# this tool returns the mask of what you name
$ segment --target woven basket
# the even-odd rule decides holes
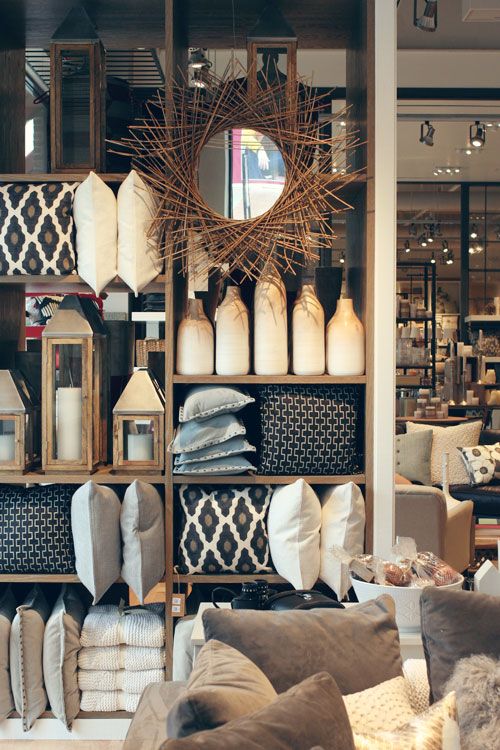
[[[148,367],[148,354],[151,352],[165,352],[165,340],[161,339],[145,339],[136,341],[136,367]]]

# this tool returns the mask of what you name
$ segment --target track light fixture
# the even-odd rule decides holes
[[[420,137],[419,141],[423,144],[432,147],[434,144],[434,139],[435,129],[432,125],[428,119],[425,122],[421,124],[420,133]]]
[[[404,249],[405,253],[409,253],[411,250],[410,244],[409,240],[406,240],[404,244]]]
[[[420,0],[414,0],[414,23],[415,27],[423,31],[430,32],[436,31],[438,19],[437,14],[437,0],[425,0],[425,4],[423,12],[419,17],[418,12],[418,7],[420,3]]]
[[[345,262],[345,253],[343,250],[340,255],[340,259],[339,259],[341,264],[344,264]]]
[[[477,224],[472,224],[470,234],[470,238],[473,239],[477,239],[478,235],[478,229]]]
[[[423,233],[422,233],[419,238],[418,241],[419,245],[424,248],[427,247],[427,238],[425,234]]]
[[[436,261],[434,250],[431,255],[430,263],[435,265]]]
[[[202,48],[193,48],[192,47],[188,65],[195,70],[208,69],[212,67],[212,63],[208,60]]]
[[[449,251],[449,245],[447,240],[443,240],[442,243],[442,249],[443,253],[447,254]]]
[[[412,236],[416,236],[417,234],[417,225],[413,222],[412,222],[409,227],[409,235]]]
[[[446,261],[445,261],[447,265],[452,265],[454,262],[454,256],[453,252],[450,252],[446,257]]]
[[[486,139],[485,125],[478,120],[474,124],[470,126],[469,133],[470,141],[471,145],[478,149],[484,147]]]

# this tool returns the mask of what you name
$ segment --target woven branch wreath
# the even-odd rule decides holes
[[[207,269],[220,268],[228,274],[237,269],[250,278],[257,278],[265,264],[271,260],[278,270],[295,272],[296,268],[318,258],[319,248],[331,248],[334,235],[331,214],[351,208],[339,195],[343,187],[356,177],[356,173],[332,173],[332,163],[358,142],[354,136],[336,135],[318,124],[318,115],[328,104],[331,95],[320,94],[297,80],[291,87],[286,82],[270,83],[262,80],[257,97],[249,98],[246,76],[236,77],[233,65],[222,77],[210,76],[208,89],[202,90],[184,84],[171,86],[168,112],[162,96],[149,103],[146,118],[130,128],[130,136],[120,141],[120,153],[126,152],[156,198],[158,207],[150,231],[161,238],[166,261],[180,260],[185,273],[194,244],[204,249]],[[197,172],[202,149],[215,135],[233,128],[247,128],[259,131],[275,143],[283,158],[286,177],[283,191],[271,208],[256,218],[237,220],[221,216],[208,206],[198,190]],[[199,253],[196,265],[200,271]],[[345,113],[336,115],[340,121]]]

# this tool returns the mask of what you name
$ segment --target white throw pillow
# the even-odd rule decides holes
[[[410,702],[405,678],[400,676],[381,683],[373,687],[360,692],[344,696],[344,702],[353,732],[358,733],[369,733],[383,731],[394,731],[410,721],[416,716]]]
[[[469,422],[451,427],[432,426],[416,423],[409,421],[406,428],[409,433],[432,429],[433,433],[433,440],[431,458],[431,484],[442,484],[442,465],[444,453],[449,452],[449,481],[451,485],[466,485],[470,484],[469,476],[458,448],[462,446],[473,446],[478,444],[482,425],[481,421]]]
[[[310,589],[318,579],[320,567],[320,542],[321,508],[320,502],[314,490],[301,478],[292,484],[280,487],[274,491],[270,505],[268,517],[268,536],[271,555],[275,570],[297,589]]]
[[[363,495],[359,487],[351,481],[343,485],[325,487],[320,493],[320,499],[322,507],[320,554],[321,552],[320,578],[335,592],[339,599],[343,598],[350,587],[348,567],[333,556],[332,550],[336,546],[341,547],[354,556],[364,552],[365,506]]]
[[[117,205],[116,198],[112,190],[93,171],[77,188],[74,199],[73,212],[76,231],[77,267],[78,274],[94,291],[98,295],[117,274]]]
[[[162,269],[163,263],[160,253],[157,237],[148,236],[149,229],[155,213],[155,200],[144,181],[136,171],[132,170],[119,188],[117,202],[118,230],[118,275],[136,294],[142,291],[148,283],[155,279]]]

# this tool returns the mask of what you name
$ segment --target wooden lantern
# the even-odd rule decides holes
[[[291,98],[297,75],[297,36],[274,2],[269,2],[264,9],[256,25],[247,36],[247,69],[248,93],[250,97],[255,97],[262,86],[276,83],[281,80],[287,87],[287,98]]]
[[[39,459],[40,442],[39,425],[40,404],[33,390],[18,371],[0,370],[0,473],[10,472],[15,473],[23,473],[34,467]]]
[[[42,468],[47,472],[92,472],[100,462],[106,461],[107,445],[107,386],[105,380],[106,331],[98,310],[93,301],[88,298],[69,295],[64,298],[55,314],[46,326],[42,334]]]
[[[105,118],[106,92],[105,51],[94,27],[83,7],[77,6],[70,11],[51,39],[50,50],[50,65],[51,75],[50,98],[51,160],[52,172],[68,171],[72,172],[105,171],[105,148],[106,126]]]
[[[134,372],[113,410],[113,471],[137,473],[156,471],[161,472],[164,467],[164,396],[158,384],[152,378],[146,369],[141,369]]]

